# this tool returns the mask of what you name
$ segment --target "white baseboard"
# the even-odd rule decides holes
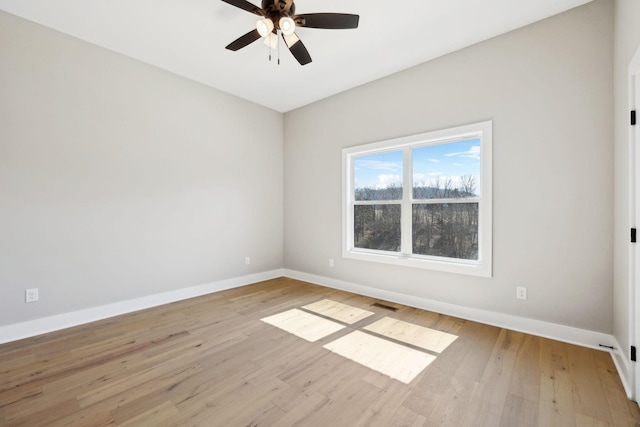
[[[526,318],[457,305],[395,292],[365,286],[343,281],[287,269],[283,273],[287,277],[320,285],[418,308],[477,322],[551,339],[604,351],[610,350],[602,347],[599,344],[619,348],[615,346],[616,340],[612,335]]]
[[[630,363],[619,343],[614,336],[614,350],[610,353],[612,353],[612,358],[621,379],[622,384],[629,399],[634,399],[632,383],[633,385],[632,376]]]
[[[212,293],[220,291],[239,287],[284,276],[282,268],[270,271],[229,279],[134,299],[80,310],[48,317],[0,327],[0,344],[31,337],[120,315]]]
[[[462,306],[371,287],[287,269],[278,269],[269,271],[215,282],[81,310],[0,327],[0,344],[31,337],[120,315],[246,285],[283,276],[328,287],[440,313],[499,327],[605,351],[599,344],[610,346],[618,350],[611,353],[628,395],[630,395],[629,369],[624,356],[619,350],[620,346],[612,335],[531,319]]]
[[[495,326],[591,348],[606,351],[600,344],[615,347],[610,352],[628,397],[633,398],[631,375],[631,369],[623,351],[614,336],[602,333],[547,322],[457,305],[376,288],[288,269],[278,269],[215,282],[81,310],[0,327],[0,344],[19,340],[145,309],[255,283],[280,277],[286,277],[375,298]]]

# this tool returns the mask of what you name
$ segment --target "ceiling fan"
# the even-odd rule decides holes
[[[250,31],[229,44],[226,49],[236,51],[263,37],[265,43],[273,49],[277,48],[278,36],[278,31],[280,31],[287,47],[301,65],[306,65],[312,61],[309,53],[304,45],[295,32],[296,28],[300,27],[324,29],[354,29],[358,27],[359,15],[336,13],[316,13],[296,15],[294,0],[262,0],[261,8],[245,0],[221,0],[227,3],[261,17],[256,24],[256,29]]]

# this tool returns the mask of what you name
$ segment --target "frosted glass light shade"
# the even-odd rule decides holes
[[[295,29],[295,23],[293,19],[289,17],[282,17],[279,21],[279,25],[280,29],[284,35],[290,35],[294,33]]]
[[[260,36],[265,37],[271,33],[273,31],[274,25],[273,21],[271,21],[271,19],[266,18],[261,20],[257,21],[256,26],[256,28]]]
[[[264,43],[272,49],[276,49],[277,47],[278,39],[277,35],[273,33],[269,33],[264,39]]]

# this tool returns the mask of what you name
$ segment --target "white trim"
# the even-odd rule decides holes
[[[604,350],[599,344],[609,345],[615,348],[611,354],[628,396],[631,399],[631,386],[629,380],[629,365],[615,337],[602,333],[585,330],[562,325],[477,309],[374,288],[343,281],[287,269],[278,269],[210,283],[115,303],[0,327],[0,344],[31,337],[166,304],[281,277],[286,277],[354,293],[461,318],[595,349]]]
[[[622,351],[621,346],[614,336],[613,338],[614,342],[614,350],[611,352],[612,358],[626,393],[627,397],[631,400],[633,399],[633,389],[632,385],[633,381],[631,375],[631,370],[630,363],[627,356],[626,357],[626,352]]]
[[[116,316],[170,303],[247,285],[284,276],[282,269],[275,270],[234,278],[209,283],[148,296],[85,309],[0,327],[0,344],[31,337]]]
[[[507,329],[556,340],[585,347],[609,352],[607,348],[600,347],[599,344],[615,347],[616,339],[611,335],[548,322],[452,304],[415,296],[366,286],[321,276],[285,269],[283,273],[286,277],[358,294],[380,299],[413,307]]]
[[[638,346],[640,342],[640,328],[636,326],[640,308],[640,282],[639,271],[637,267],[640,263],[640,252],[635,245],[628,243],[629,253],[628,296],[628,309],[629,325],[628,336],[630,345]],[[639,216],[640,190],[640,174],[638,170],[640,166],[640,152],[636,149],[639,124],[634,127],[628,125],[629,173],[629,227],[638,227]],[[638,48],[628,68],[628,111],[637,110],[640,105],[636,105],[636,97],[640,96],[640,69],[640,48]],[[640,368],[628,360],[627,353],[623,353],[621,360],[625,361],[628,366],[627,373],[627,381],[630,386],[632,396],[630,398],[636,400],[640,406]]]

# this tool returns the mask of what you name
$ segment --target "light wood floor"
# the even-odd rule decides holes
[[[373,306],[373,299],[286,279],[279,279],[181,302],[0,346],[0,426],[345,426],[515,426],[640,426],[640,411],[636,403],[628,401],[609,354],[403,306],[396,312]],[[386,316],[456,335],[457,339],[409,384],[401,383],[324,349],[324,345]],[[259,319],[326,298],[376,313],[312,344]]]

